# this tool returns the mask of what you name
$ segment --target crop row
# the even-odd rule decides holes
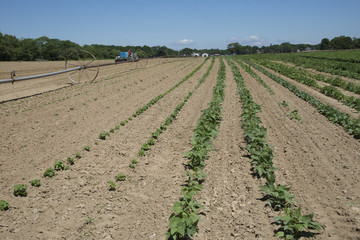
[[[238,58],[234,58],[231,60],[233,60],[237,63],[248,73],[262,85],[265,87],[267,91],[269,91],[273,96],[274,92],[274,91],[253,71],[252,70],[250,67],[251,66],[248,66],[242,62],[237,59]]]
[[[202,184],[205,180],[206,176],[202,170],[205,166],[205,161],[208,157],[208,152],[212,144],[213,138],[217,135],[221,117],[221,104],[224,99],[224,81],[226,77],[225,69],[225,65],[221,57],[220,60],[220,67],[218,72],[217,83],[213,90],[213,96],[208,108],[204,110],[197,123],[192,140],[192,149],[184,155],[189,159],[187,166],[189,170],[186,170],[188,178],[186,185],[181,188],[182,197],[172,205],[172,213],[169,219],[169,228],[166,234],[166,239],[171,239],[175,240],[182,239],[188,239],[198,231],[197,225],[200,219],[199,214],[199,208],[203,208],[194,197],[202,188]]]
[[[285,87],[290,91],[300,98],[306,101],[312,105],[317,109],[319,113],[323,115],[331,122],[339,125],[343,127],[349,134],[354,136],[357,140],[360,138],[360,118],[356,119],[351,118],[348,114],[345,114],[327,104],[322,103],[316,99],[311,95],[297,88],[297,87],[281,78],[281,77],[275,75],[269,72],[262,67],[249,61],[244,60],[249,64],[261,72],[277,82],[281,85]]]
[[[344,62],[335,61],[327,59],[319,59],[303,57],[301,55],[293,54],[279,54],[275,55],[269,55],[265,57],[263,56],[256,56],[256,58],[265,58],[269,60],[278,60],[293,63],[298,66],[302,66],[306,68],[311,68],[321,72],[324,72],[342,76],[356,79],[360,79],[360,67],[358,63]]]
[[[271,69],[283,75],[295,80],[308,86],[314,87],[318,89],[322,93],[328,96],[340,101],[350,108],[353,108],[360,112],[360,98],[356,98],[352,96],[345,95],[334,86],[328,86],[322,87],[311,77],[307,71],[293,67],[283,65],[283,64],[272,62],[264,60],[259,60],[255,62],[270,69]],[[353,84],[350,84],[346,86],[357,86]]]
[[[243,113],[241,116],[242,120],[241,121],[244,132],[244,137],[247,143],[246,149],[250,154],[254,171],[257,177],[266,179],[266,184],[260,187],[265,193],[265,199],[267,199],[267,205],[276,211],[284,210],[284,215],[280,217],[274,217],[275,224],[281,225],[275,235],[278,237],[288,239],[298,239],[303,233],[304,229],[315,230],[319,230],[323,227],[317,222],[313,221],[313,214],[301,215],[301,207],[295,209],[294,196],[290,194],[290,187],[279,184],[275,185],[276,178],[275,173],[276,167],[273,166],[273,152],[266,140],[267,132],[266,128],[264,126],[260,126],[261,120],[256,114],[262,111],[260,105],[253,101],[251,94],[247,88],[243,79],[236,65],[228,59],[228,62],[232,69],[233,75],[238,87],[238,93],[242,102]]]
[[[166,95],[172,91],[196,73],[205,63],[209,59],[207,58],[189,74],[171,88],[165,92],[159,95],[151,100],[145,105],[139,109],[131,116],[135,117],[138,116]],[[55,175],[57,171],[61,171],[69,169],[69,165],[73,165],[75,164],[75,160],[82,158],[81,152],[77,152],[74,156],[76,157],[69,157],[65,160],[70,164],[66,165],[63,161],[56,161],[53,167],[47,168],[42,177],[47,177],[51,178]],[[124,127],[127,122],[132,120],[132,117],[128,117],[126,120],[120,121],[120,123],[113,128],[106,132],[102,132],[98,135],[100,140],[106,140],[107,136],[111,136],[109,135],[116,132],[115,131],[120,129],[120,125]],[[14,196],[27,196],[27,184],[16,184],[14,187]],[[35,187],[40,187],[40,179],[35,179],[30,181],[31,185]],[[83,146],[83,150],[87,152],[90,151],[90,145]],[[95,141],[95,145],[98,145],[100,143],[97,141]],[[6,202],[8,207],[8,203],[4,200],[0,200]],[[111,187],[109,188],[114,190]],[[9,209],[8,208],[3,210]]]

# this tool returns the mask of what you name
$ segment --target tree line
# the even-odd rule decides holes
[[[185,48],[179,51],[174,50],[165,46],[121,46],[96,44],[80,46],[79,44],[66,40],[53,39],[43,36],[35,39],[27,38],[23,38],[19,39],[11,35],[0,33],[0,61],[23,61],[46,60],[64,60],[68,58],[72,51],[86,50],[92,53],[99,59],[112,59],[116,57],[120,51],[126,51],[130,50],[134,52],[141,50],[146,53],[146,57],[177,56],[189,56],[194,52],[198,53],[219,54],[223,55],[230,54],[245,54],[268,53],[284,53],[300,51],[304,51],[308,49],[317,50],[330,50],[345,49],[360,48],[360,38],[352,38],[344,36],[336,37],[330,40],[327,38],[322,39],[321,43],[315,45],[305,44],[293,44],[286,42],[277,45],[263,46],[261,47],[248,45],[244,46],[237,42],[228,44],[227,49],[223,50],[217,49],[197,49]]]

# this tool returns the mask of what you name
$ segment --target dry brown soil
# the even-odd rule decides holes
[[[168,227],[172,204],[179,199],[181,186],[185,183],[186,178],[184,153],[191,149],[191,138],[198,119],[212,97],[212,89],[216,82],[219,63],[218,58],[207,79],[194,93],[180,111],[176,119],[161,135],[144,157],[136,156],[141,146],[196,86],[210,64],[208,60],[197,73],[136,118],[128,119],[136,110],[175,85],[202,62],[202,58],[189,59],[171,59],[160,61],[150,61],[145,69],[137,69],[129,65],[103,67],[96,82],[74,85],[46,93],[0,104],[0,200],[8,200],[10,210],[0,212],[0,239],[165,239],[164,234]],[[274,150],[274,164],[277,168],[277,181],[290,187],[304,213],[315,212],[314,219],[325,225],[326,229],[315,239],[359,239],[360,209],[360,176],[359,172],[360,144],[340,127],[329,122],[312,107],[264,75],[257,73],[274,91],[276,95],[271,95],[241,68],[241,73],[256,102],[261,105],[263,111],[259,115],[268,131],[268,140]],[[264,184],[261,180],[253,178],[249,159],[245,150],[240,118],[242,107],[230,68],[227,64],[225,96],[220,127],[204,171],[207,175],[204,188],[196,198],[206,207],[201,214],[198,233],[193,239],[275,239],[273,235],[277,227],[272,224],[272,217],[282,214],[269,209],[262,200],[263,194],[258,186]],[[27,96],[65,86],[69,80],[63,76],[63,84],[56,78],[18,82],[1,91],[2,100]],[[74,157],[78,151],[82,156],[69,170],[57,172],[53,178],[43,178],[43,172],[57,161],[65,161],[69,157]],[[20,183],[28,184],[28,197],[14,197],[13,186]],[[297,109],[303,121],[291,120],[285,109],[279,104],[283,101],[287,101],[291,110]],[[104,140],[99,140],[99,134],[109,130],[125,120],[129,122]],[[41,188],[30,187],[29,180],[41,179]],[[115,176],[121,173],[126,174],[126,182],[115,182]],[[116,191],[108,191],[109,179],[117,184]],[[128,166],[135,157],[139,162],[133,171]],[[85,145],[91,146],[89,152],[82,150]]]

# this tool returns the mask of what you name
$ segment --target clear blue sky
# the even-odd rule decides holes
[[[43,36],[76,42],[81,45],[88,44],[122,45],[145,45],[152,46],[163,45],[177,50],[187,47],[200,49],[207,48],[215,48],[226,49],[228,44],[232,42],[238,42],[243,45],[261,45],[277,44],[287,41],[293,43],[307,43],[316,44],[326,37],[330,39],[336,36],[343,35],[360,38],[360,0],[183,0],[179,1],[171,0],[96,0],[0,0],[1,11],[0,18],[0,33],[14,35],[19,38],[37,38]]]

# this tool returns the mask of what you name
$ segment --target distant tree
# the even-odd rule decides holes
[[[331,48],[330,41],[328,38],[323,38],[321,41],[320,46],[320,50],[329,50]]]
[[[340,36],[338,37],[334,37],[331,41],[331,45],[333,49],[350,49],[352,46],[352,39],[349,37],[344,36]]]

